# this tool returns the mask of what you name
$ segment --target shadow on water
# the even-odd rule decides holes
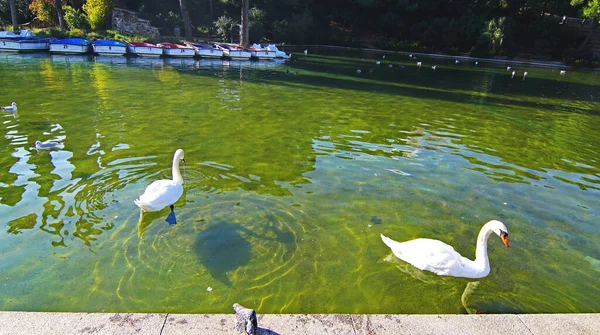
[[[229,287],[233,286],[226,273],[248,264],[251,258],[252,248],[246,237],[249,235],[249,231],[240,225],[222,222],[218,222],[199,234],[196,239],[195,250],[201,263],[203,264],[213,277]]]

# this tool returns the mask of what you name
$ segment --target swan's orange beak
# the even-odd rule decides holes
[[[502,232],[500,236],[500,237],[502,241],[506,247],[509,247],[509,244],[508,233],[504,232]]]

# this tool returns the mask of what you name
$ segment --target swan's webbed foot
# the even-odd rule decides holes
[[[177,222],[174,210],[174,205],[171,205],[170,207],[171,211],[166,219],[166,223],[167,222],[171,225],[173,225],[177,223]]]

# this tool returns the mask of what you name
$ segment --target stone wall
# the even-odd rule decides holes
[[[124,34],[135,35],[139,35],[148,38],[156,38],[160,36],[158,28],[151,26],[150,21],[144,19],[140,19],[137,15],[137,13],[124,9],[114,8],[112,14],[112,29]]]
[[[581,38],[586,38],[592,31],[595,24],[591,19],[586,19],[586,20],[579,18],[566,17],[564,23],[564,28],[570,33]],[[595,60],[600,60],[600,27],[596,27],[596,30],[586,47],[594,59]]]

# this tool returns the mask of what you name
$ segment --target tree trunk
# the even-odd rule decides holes
[[[62,1],[60,0],[55,0],[55,5],[57,12],[58,19],[59,25],[60,30],[63,31],[65,30],[64,13],[63,15],[62,5]]]
[[[211,22],[213,21],[214,15],[214,9],[213,2],[212,0],[208,0],[208,6],[209,14]]]
[[[245,48],[249,46],[249,24],[248,20],[249,4],[249,0],[242,0],[242,8],[241,23],[242,27],[240,39],[240,45]]]
[[[182,17],[183,18],[185,33],[185,37],[187,41],[191,40],[192,36],[192,29],[188,11],[185,0],[179,0],[180,4]]]
[[[11,17],[13,29],[13,31],[17,31],[18,29],[17,18],[16,13],[15,0],[9,0],[9,5],[11,13]]]

